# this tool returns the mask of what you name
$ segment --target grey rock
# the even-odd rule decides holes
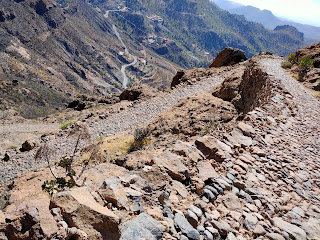
[[[197,228],[198,224],[198,220],[199,220],[196,214],[190,210],[187,210],[185,214],[185,216],[190,224],[195,228]]]
[[[251,214],[247,214],[247,216],[245,218],[244,225],[246,228],[246,229],[250,231],[253,230],[258,222],[258,218],[255,215]]]
[[[244,136],[242,132],[238,129],[233,129],[231,133],[232,137],[234,138],[236,142],[242,146],[247,147],[251,146],[253,143],[252,139],[251,138],[251,137]]]
[[[302,229],[281,219],[282,218],[275,217],[274,219],[273,217],[274,225],[283,231],[287,232],[290,236],[292,239],[299,240],[306,240],[307,238],[306,232]]]
[[[224,221],[220,222],[213,220],[211,222],[214,228],[216,228],[219,232],[222,237],[227,237],[228,233],[232,230],[229,224],[225,222]]]
[[[141,239],[141,238],[154,240],[159,239],[163,236],[163,232],[165,231],[166,227],[161,224],[146,213],[141,213],[140,215],[136,217],[131,220],[124,223],[122,227],[121,234],[121,240],[137,240]]]
[[[284,237],[277,233],[268,233],[264,236],[271,240],[285,240],[285,238]]]
[[[192,204],[189,208],[189,210],[190,210],[195,213],[198,217],[201,217],[203,213],[202,213],[201,209],[193,205]]]
[[[207,230],[205,230],[203,235],[205,240],[214,240],[213,236],[211,232]]]
[[[200,239],[200,235],[198,231],[192,227],[192,226],[184,216],[176,212],[174,220],[176,228],[180,229],[182,233],[188,237],[190,239],[194,240],[198,240]]]

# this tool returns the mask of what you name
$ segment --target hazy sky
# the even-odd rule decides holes
[[[275,15],[303,23],[311,24],[316,26],[320,26],[320,0],[230,0],[232,1],[240,3],[244,5],[249,5],[257,7],[261,9],[261,10],[266,9],[271,10]]]

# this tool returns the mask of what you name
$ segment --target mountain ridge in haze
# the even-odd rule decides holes
[[[271,30],[275,29],[278,25],[289,25],[297,28],[300,32],[304,33],[305,39],[307,44],[312,44],[320,41],[320,27],[318,27],[306,24],[303,24],[288,20],[280,18],[276,16],[269,10],[261,10],[258,8],[248,5],[248,6],[237,3],[227,0],[210,0],[221,8],[230,12],[231,13],[239,15],[244,15],[247,20],[255,22],[260,23],[267,28]]]

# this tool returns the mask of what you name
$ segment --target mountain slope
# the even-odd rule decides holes
[[[115,34],[111,24],[104,16],[104,14],[93,8],[83,0],[70,1],[66,4],[62,5],[52,0],[28,0],[22,1],[0,0],[0,50],[1,54],[0,71],[1,86],[0,91],[0,109],[4,110],[13,107],[25,117],[31,117],[42,116],[64,106],[72,99],[84,94],[98,98],[108,94],[122,91],[122,75],[120,70],[123,65],[132,61],[127,54],[121,54],[123,47]],[[144,78],[149,79],[151,75],[155,75],[153,84],[165,85],[175,73],[175,67],[170,65],[166,60],[154,57],[154,61],[150,59],[148,67],[140,61],[133,67],[127,69],[125,73],[130,74],[130,78]],[[144,58],[146,52],[142,53],[143,47],[137,45],[132,40],[128,45],[129,51],[138,57]]]
[[[260,51],[269,51],[284,55],[289,54],[290,50],[302,45],[303,39],[298,33],[296,36],[284,37],[286,34],[281,31],[271,31],[267,30],[260,25],[246,21],[243,17],[232,15],[222,10],[208,0],[192,1],[194,0],[162,1],[150,1],[138,0],[133,2],[131,1],[116,1],[118,6],[125,6],[129,9],[126,14],[131,14],[140,15],[140,22],[138,24],[141,28],[148,29],[150,34],[154,34],[158,36],[174,40],[183,51],[192,53],[196,57],[203,58],[205,51],[215,55],[220,51],[227,46],[239,48],[245,51],[248,56],[252,56]],[[102,8],[107,9],[111,1],[105,1],[91,0],[92,3]],[[151,24],[147,17],[154,16],[160,17],[163,21],[156,24]],[[137,31],[137,37],[142,35],[141,31]],[[282,41],[285,37],[287,41]],[[127,18],[123,14],[122,17]],[[120,12],[116,17],[120,15]]]
[[[247,6],[236,3],[231,1],[225,0],[210,0],[223,9],[235,14],[240,15],[244,15],[247,20],[255,22],[260,23],[267,28],[273,30],[276,26],[283,25],[289,25],[297,28],[300,32],[304,33],[304,35],[308,44],[315,43],[320,41],[320,27],[317,27],[306,24],[297,23],[293,21],[282,20],[274,15],[271,11],[267,10],[261,10],[258,8],[251,6]]]

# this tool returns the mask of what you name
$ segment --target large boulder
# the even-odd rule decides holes
[[[136,217],[131,220],[124,223],[121,230],[121,240],[131,240],[148,239],[152,240],[161,239],[163,236],[163,232],[165,231],[166,227],[161,224],[149,215],[145,213],[141,213],[140,215]]]
[[[121,180],[117,177],[111,177],[103,182],[103,183],[99,190],[100,195],[106,200],[112,202],[113,204],[119,208],[126,208],[128,201],[125,190],[122,184],[121,185]]]
[[[210,66],[210,68],[215,67],[229,66],[247,60],[247,59],[244,52],[242,50],[229,47],[218,53],[217,57],[215,58],[213,62]]]
[[[221,162],[225,160],[226,158],[226,156],[224,152],[219,145],[216,138],[215,138],[211,136],[203,136],[205,137],[201,137],[196,140],[195,143],[197,147],[204,155],[207,159],[213,159],[219,162]]]
[[[120,239],[119,224],[119,219],[112,211],[96,202],[96,201],[92,195],[86,187],[81,187],[79,188],[74,188],[68,191],[64,191],[57,194],[52,198],[51,205],[52,208],[56,207],[60,208],[63,216],[65,220],[69,226],[73,226],[83,231],[88,235],[88,239]]]
[[[5,214],[5,223],[2,223],[1,229],[5,234],[8,239],[16,240],[39,239],[47,238],[50,239],[58,230],[56,223],[53,218],[49,211],[48,207],[44,202],[44,204],[40,200],[36,206],[32,203],[28,204],[28,203],[20,205],[18,208],[11,212]]]
[[[181,157],[168,151],[166,151],[153,158],[153,160],[152,160],[155,164],[159,166],[163,166],[168,174],[174,179],[179,181],[183,181],[187,179],[188,176],[189,178],[189,172],[187,167],[183,164],[182,159]]]

